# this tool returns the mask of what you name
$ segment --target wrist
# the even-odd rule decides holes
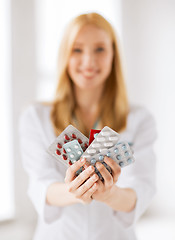
[[[137,199],[136,193],[133,189],[127,188],[121,188],[114,185],[111,190],[109,195],[106,199],[105,203],[112,208],[117,211],[129,212],[133,210],[135,207]]]
[[[112,202],[113,204],[114,198],[115,197],[117,199],[119,195],[120,189],[120,188],[115,185],[113,185],[105,199],[104,202],[105,203],[110,206],[111,206]]]

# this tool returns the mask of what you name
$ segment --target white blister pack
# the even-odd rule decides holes
[[[121,142],[116,144],[111,148],[103,150],[99,153],[98,154],[93,156],[94,157],[88,157],[87,160],[89,162],[93,165],[97,162],[103,162],[105,156],[109,157],[115,161],[120,167],[124,167],[134,162],[135,161],[133,155],[133,153],[128,143],[126,142]]]
[[[116,162],[122,167],[126,166],[134,162],[134,159],[131,148],[127,142],[123,142],[119,143],[120,135],[109,127],[105,126],[90,145],[83,154],[82,157],[85,157],[88,163],[94,166],[97,161],[104,163],[104,157],[107,156],[111,158]]]
[[[50,154],[67,166],[72,165],[74,162],[74,160],[69,157],[72,156],[67,153],[69,152],[65,150],[64,145],[65,147],[67,143],[71,142],[71,146],[74,142],[74,146],[75,150],[76,148],[78,149],[77,153],[82,152],[78,155],[81,157],[81,156],[84,150],[85,151],[88,146],[88,138],[84,135],[77,129],[74,126],[70,125],[68,127],[64,129],[64,130],[55,140],[49,147],[47,150],[49,154]],[[67,149],[71,149],[70,147]],[[72,141],[75,140],[77,141]]]

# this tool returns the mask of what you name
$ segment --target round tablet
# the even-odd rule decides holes
[[[115,148],[114,151],[116,154],[119,153],[119,149],[117,148]]]
[[[129,152],[127,150],[124,154],[126,157],[129,156]]]
[[[107,157],[110,157],[111,156],[111,152],[108,152],[107,155]]]
[[[120,167],[123,167],[125,165],[123,164],[125,163],[121,162],[119,163]]]
[[[123,151],[124,150],[126,150],[126,145],[124,143],[122,146]]]
[[[71,152],[71,149],[69,148],[68,147],[66,151],[68,152]]]
[[[117,155],[116,158],[119,160],[121,160],[121,155]]]
[[[99,155],[99,159],[101,162],[104,158],[104,156],[103,155]]]
[[[95,164],[96,163],[96,159],[94,158],[93,158],[89,161],[91,161],[91,164]]]
[[[127,161],[129,164],[132,163],[132,159],[130,158],[128,159],[127,160]]]

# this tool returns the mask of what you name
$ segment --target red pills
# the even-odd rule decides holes
[[[82,141],[79,137],[78,140],[79,144],[82,144]]]
[[[59,143],[57,143],[57,148],[62,148],[62,145]]]
[[[73,132],[72,137],[74,139],[76,139],[77,138],[75,134]]]
[[[65,133],[64,137],[67,141],[70,140],[69,136],[66,134]]]
[[[69,165],[72,165],[72,163],[69,159]]]
[[[64,153],[62,156],[64,160],[67,160],[67,157]]]
[[[60,150],[56,149],[56,153],[57,155],[61,155],[61,154]]]

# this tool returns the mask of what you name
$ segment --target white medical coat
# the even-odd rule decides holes
[[[126,130],[121,133],[121,141],[125,140],[133,144],[135,162],[127,167],[122,168],[121,174],[117,183],[117,186],[131,188],[135,190],[137,195],[137,201],[135,209],[129,213],[116,211],[104,204],[94,200],[88,205],[76,204],[64,207],[60,207],[50,206],[46,204],[46,194],[48,186],[55,182],[64,182],[66,168],[63,164],[56,161],[55,158],[48,154],[46,150],[55,139],[56,137],[53,130],[50,119],[50,106],[45,106],[41,104],[35,104],[27,108],[22,115],[20,119],[20,133],[21,151],[24,168],[28,174],[29,178],[29,183],[28,194],[38,214],[38,222],[34,238],[34,240],[96,240],[133,240],[137,239],[134,230],[134,224],[147,208],[155,192],[155,157],[153,149],[153,144],[156,138],[155,122],[151,114],[145,108],[132,106],[128,117]]]

